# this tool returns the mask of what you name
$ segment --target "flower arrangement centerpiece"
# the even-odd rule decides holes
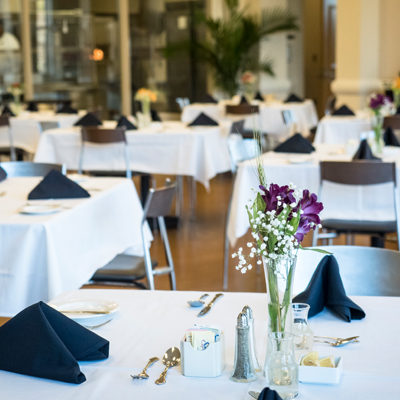
[[[372,112],[372,128],[375,133],[373,142],[371,145],[373,152],[378,155],[382,154],[384,144],[383,137],[383,124],[385,116],[393,115],[396,111],[395,107],[390,98],[385,96],[381,94],[372,94],[369,99],[369,107]]]
[[[157,102],[157,93],[145,88],[141,88],[136,92],[135,99],[141,103],[141,112],[137,112],[138,122],[139,128],[143,128],[151,125],[151,119],[150,104],[152,102]]]
[[[394,104],[396,108],[396,112],[399,108],[400,106],[400,71],[398,76],[393,83],[392,90],[393,94]]]
[[[14,103],[12,108],[14,112],[14,113],[18,115],[21,111],[21,97],[24,92],[24,88],[22,84],[18,82],[14,82],[7,88],[7,92],[10,93],[13,97],[13,103]]]
[[[231,257],[239,259],[236,269],[244,273],[252,268],[251,262],[255,259],[258,265],[264,264],[264,269],[268,296],[269,328],[269,333],[291,331],[292,318],[291,307],[293,283],[297,253],[306,234],[321,224],[319,214],[323,208],[322,203],[318,202],[316,194],[312,194],[307,190],[299,190],[292,184],[281,186],[267,182],[265,175],[261,157],[260,134],[255,131],[256,145],[255,171],[259,181],[259,189],[254,200],[249,200],[251,206],[246,206],[247,212],[254,241],[247,243],[249,254],[245,255],[241,247]],[[327,253],[323,250],[316,251]]]
[[[256,82],[256,77],[253,73],[249,71],[246,71],[242,74],[240,79],[243,91],[249,101],[251,100],[251,97],[254,91],[254,86]]]

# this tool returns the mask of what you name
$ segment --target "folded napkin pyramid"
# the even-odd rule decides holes
[[[249,103],[245,96],[243,94],[240,99],[239,105],[240,104],[249,104]]]
[[[258,398],[258,400],[283,400],[275,390],[272,390],[267,387],[263,389]]]
[[[30,192],[28,196],[28,200],[49,199],[62,199],[85,198],[90,197],[90,194],[84,189],[76,183],[71,180],[59,172],[55,170],[51,170],[35,188]]]
[[[243,134],[244,132],[244,126],[245,120],[241,120],[232,123],[230,133],[239,134]]]
[[[299,97],[295,94],[290,94],[284,102],[285,103],[299,102],[303,102],[304,100]]]
[[[211,95],[207,93],[200,102],[201,103],[213,103],[217,104],[218,103],[216,99],[211,96]]]
[[[118,127],[126,126],[126,130],[137,130],[137,127],[132,123],[124,116],[121,116],[118,121],[117,126]]]
[[[66,114],[78,114],[78,111],[70,106],[71,105],[63,105],[57,112],[57,114],[61,114],[59,113]]]
[[[274,150],[274,152],[291,153],[299,153],[308,154],[316,150],[315,149],[308,140],[303,137],[300,133],[296,133],[296,134],[281,144],[277,146]]]
[[[341,107],[335,110],[332,114],[334,116],[355,116],[355,114],[348,106],[344,105],[341,106]]]
[[[160,116],[159,115],[156,110],[151,110],[151,117],[152,121],[158,122],[162,122],[162,120]]]
[[[400,147],[400,143],[396,136],[395,135],[391,127],[387,127],[385,131],[383,137],[383,139],[385,143],[385,145],[395,146]]]
[[[325,306],[334,312],[346,321],[349,322],[354,319],[364,319],[365,313],[362,309],[346,296],[345,290],[341,279],[338,264],[336,258],[332,255],[327,255],[319,263],[305,291],[296,296],[292,301],[294,303],[305,303],[310,305],[309,317],[312,317],[321,312]]]
[[[0,369],[6,371],[37,377],[78,384],[83,383],[86,379],[85,375],[81,372],[77,361],[93,361],[107,359],[109,354],[109,342],[101,337],[78,324],[44,303],[40,302],[30,306],[18,314],[0,328]]]
[[[34,112],[38,112],[38,107],[36,103],[37,102],[30,101],[28,104],[28,105],[26,109],[28,111]]]
[[[0,182],[6,179],[7,178],[7,174],[5,170],[0,166]]]
[[[90,113],[87,113],[87,114],[78,120],[74,125],[75,126],[95,126],[102,125],[102,123],[97,117]]]
[[[2,111],[1,116],[7,116],[11,117],[15,116],[15,115],[9,107],[10,106],[5,105]]]
[[[365,139],[363,140],[362,140],[359,147],[357,151],[353,157],[353,160],[380,160],[379,158],[374,156],[370,147],[366,139]]]
[[[199,116],[187,126],[218,126],[218,123],[211,118],[207,115],[205,113],[201,112]]]
[[[256,96],[255,94],[254,100],[264,101],[264,99],[259,91],[257,91]]]

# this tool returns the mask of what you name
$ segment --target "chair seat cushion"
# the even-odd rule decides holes
[[[119,254],[105,266],[96,271],[91,280],[93,281],[124,282],[131,282],[137,280],[143,279],[146,275],[144,258],[141,257],[123,254]],[[157,266],[157,263],[152,261],[153,268]]]
[[[357,233],[370,234],[379,233],[381,234],[395,232],[397,229],[396,225],[396,221],[369,221],[351,220],[331,219],[327,219],[322,221],[323,228],[336,231],[339,233]]]

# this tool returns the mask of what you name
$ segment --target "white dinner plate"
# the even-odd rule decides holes
[[[62,206],[58,204],[47,204],[35,205],[30,204],[23,206],[20,211],[21,212],[19,213],[36,215],[41,214],[50,214],[58,212],[62,210]]]
[[[313,160],[312,159],[311,157],[292,157],[294,158],[289,158],[288,161],[291,164],[301,164],[308,163]]]
[[[73,299],[65,301],[58,300],[60,301],[55,300],[47,303],[52,307],[58,311],[89,311],[104,312],[104,314],[76,313],[69,313],[63,314],[74,320],[91,319],[107,316],[116,312],[119,308],[118,303],[109,300],[101,299],[97,299],[77,300]]]

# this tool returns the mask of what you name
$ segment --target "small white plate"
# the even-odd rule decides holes
[[[62,210],[62,206],[58,204],[47,204],[35,205],[30,204],[23,206],[20,211],[20,213],[25,214],[30,214],[34,215],[41,214],[50,214],[58,212]]]
[[[294,158],[289,158],[288,161],[291,164],[301,164],[308,163],[313,160],[312,159],[311,157],[302,158],[304,157],[292,157]]]
[[[116,312],[119,308],[119,306],[116,302],[103,299],[91,299],[83,300],[73,299],[66,301],[57,301],[57,300],[49,302],[48,305],[61,312],[65,310],[66,311],[89,311],[104,312],[108,314],[100,314],[78,313],[69,313],[63,314],[74,320],[88,319],[92,319],[107,316],[111,314]]]

